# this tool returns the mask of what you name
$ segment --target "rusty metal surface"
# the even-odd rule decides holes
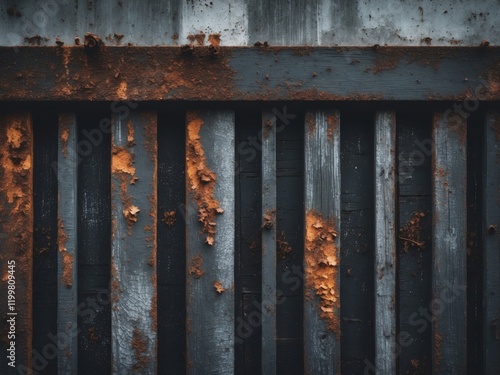
[[[0,101],[89,101],[135,100],[139,101],[182,100],[216,101],[299,100],[307,101],[366,100],[495,100],[500,100],[500,47],[372,47],[368,48],[286,47],[217,47],[197,46],[185,49],[177,47],[107,47],[101,44],[98,48],[72,47],[0,47]]]

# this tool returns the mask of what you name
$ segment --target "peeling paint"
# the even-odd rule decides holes
[[[319,213],[311,209],[306,215],[305,252],[306,294],[306,298],[310,299],[318,296],[318,307],[319,315],[325,322],[328,329],[338,335],[340,334],[340,322],[339,318],[340,308],[340,298],[338,281],[338,271],[339,263],[335,241],[337,234],[335,231],[333,219],[329,218],[325,218]]]
[[[198,117],[197,113],[193,111],[187,112],[186,169],[188,184],[187,189],[191,191],[194,199],[198,206],[198,219],[202,224],[202,232],[206,234],[206,243],[211,246],[214,244],[216,231],[216,218],[218,214],[222,214],[223,210],[214,195],[214,191],[216,180],[216,176],[214,172],[208,168],[202,145],[200,138],[200,130],[204,123],[202,119]]]
[[[214,281],[214,287],[215,289],[218,294],[222,294],[222,293],[226,292],[226,289],[225,289],[220,281],[216,281],[215,283]]]
[[[61,284],[71,288],[73,280],[73,254],[71,254],[67,251],[66,244],[68,237],[66,233],[64,227],[64,223],[63,221],[59,216],[58,221],[58,249],[62,256],[62,269]]]

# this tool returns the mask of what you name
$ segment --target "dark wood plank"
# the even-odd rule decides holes
[[[78,326],[80,334],[78,336],[78,372],[96,375],[109,375],[111,371],[111,303],[110,289],[111,251],[111,145],[109,109],[93,106],[92,110],[82,110],[77,112],[78,136],[80,146],[78,151],[80,158],[75,161],[65,160],[78,168],[78,303]]]
[[[158,192],[158,250],[158,264],[157,268],[158,286],[158,374],[180,374],[186,372],[186,301],[185,297],[186,263],[185,206],[185,115],[184,111],[166,112],[161,111],[158,115]]]
[[[58,194],[59,198],[58,207],[58,305],[57,321],[58,332],[77,331],[77,323],[78,287],[77,246],[78,221],[77,210],[77,190],[78,170],[72,162],[66,162],[66,159],[73,161],[78,159],[78,133],[75,113],[60,113],[59,118],[58,155]],[[63,345],[58,345],[58,374],[73,374],[77,372],[78,358],[78,344],[77,335],[71,335]]]
[[[305,285],[304,318],[304,356],[306,373],[315,374],[336,374],[340,372],[340,333],[340,226],[340,205],[341,189],[340,166],[340,115],[338,111],[318,111],[305,113],[305,188],[305,252],[304,257]]]
[[[276,203],[276,117],[271,111],[266,111],[262,113],[262,243],[262,346],[262,373],[271,375],[276,374],[276,268],[277,264],[276,247],[276,212],[277,208]]]
[[[57,266],[58,251],[57,243],[58,189],[57,171],[58,165],[58,113],[46,110],[33,112],[34,153],[33,164],[33,182],[34,198],[33,203],[34,221],[33,288],[33,351],[43,354],[43,348],[54,343],[51,339],[57,330],[57,311],[58,307],[57,298],[57,289],[58,285]],[[49,375],[57,373],[57,356],[53,354],[43,363],[36,366],[35,370],[41,375]]]
[[[385,374],[396,374],[396,368],[396,160],[395,156],[396,140],[396,114],[391,111],[376,112],[375,119],[375,240],[376,246],[375,255],[375,363],[378,373]]]
[[[215,57],[205,46],[183,54],[180,47],[166,47],[108,46],[94,55],[86,53],[83,46],[63,47],[0,47],[0,101],[61,101],[102,101],[125,100],[147,101],[177,100],[226,101],[287,100],[322,101],[349,100],[460,100],[468,98],[471,92],[482,100],[500,100],[500,92],[495,89],[500,82],[496,73],[500,65],[500,47],[458,47],[313,47],[220,47]],[[166,75],[164,61],[171,61]],[[68,75],[68,65],[72,71]],[[26,73],[36,70],[36,74]]]
[[[234,151],[235,129],[235,116],[233,111],[189,111],[187,115],[186,166],[187,215],[186,219],[187,241],[187,275],[186,279],[187,317],[187,357],[189,374],[209,373],[218,374],[232,374],[234,370],[234,252],[235,224],[234,209],[234,176],[235,158]]]
[[[10,374],[16,374],[20,371],[31,375],[32,365],[32,297],[33,233],[33,134],[32,115],[28,112],[17,112],[0,115],[0,178],[2,182],[0,190],[0,232],[2,247],[0,254],[0,267],[2,275],[2,281],[0,285],[0,294],[2,302],[0,309],[1,322],[0,329],[4,336],[0,342],[0,349],[3,357],[1,371]],[[14,357],[8,358],[11,354],[13,348]],[[14,338],[9,334],[14,333]]]
[[[362,106],[357,112],[341,111],[341,158],[342,211],[341,250],[341,296],[349,296],[342,299],[341,312],[342,316],[341,327],[342,336],[341,341],[342,373],[351,374],[361,373],[366,366],[375,362],[374,357],[375,344],[374,333],[374,226],[373,222],[374,214],[374,137],[373,112]]]
[[[432,205],[431,162],[431,111],[411,112],[398,112],[396,133],[397,134],[398,172],[397,179],[398,193],[397,285],[398,299],[398,334],[397,339],[398,373],[403,374],[424,373],[430,371],[432,354],[431,350],[432,322],[423,311],[430,305],[432,292],[431,272],[432,268],[432,219],[431,215]]]
[[[467,132],[466,120],[458,116],[445,116],[446,112],[434,113],[433,124],[433,269],[432,275],[433,283],[433,374],[462,374],[466,372],[467,353],[466,348],[466,267],[466,235],[467,231],[466,182],[466,136]]]
[[[484,130],[484,173],[483,214],[484,268],[484,287],[483,296],[484,316],[483,320],[484,354],[484,373],[493,374],[500,373],[500,253],[500,163],[500,113],[496,111],[487,112]]]
[[[125,122],[118,116],[113,117],[112,160],[111,164],[112,180],[113,223],[112,246],[112,351],[113,373],[117,374],[130,373],[155,373],[157,366],[157,276],[156,272],[157,246],[157,116],[156,112],[134,111]]]

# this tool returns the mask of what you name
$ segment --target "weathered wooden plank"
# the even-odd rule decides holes
[[[156,349],[157,345],[157,276],[156,272],[157,240],[157,180],[157,117],[156,112],[135,111],[126,121],[118,116],[112,118],[112,160],[111,164],[112,180],[113,223],[112,246],[112,362],[114,374],[133,373],[156,373],[157,361]]]
[[[340,370],[340,271],[340,202],[341,190],[340,167],[340,115],[338,111],[319,111],[305,113],[305,171],[305,239],[304,260],[305,282],[304,322],[305,373],[316,374],[338,374]]]
[[[342,338],[341,343],[342,373],[353,374],[362,373],[368,362],[373,365],[375,348],[374,329],[374,260],[375,248],[373,219],[374,215],[374,193],[368,193],[374,191],[374,140],[373,112],[368,110],[347,111],[343,109],[341,125],[341,166],[342,204],[341,257],[342,261],[340,266],[342,281],[340,287],[341,296],[349,296],[342,299],[341,313],[342,317],[341,326]]]
[[[484,310],[483,324],[484,350],[484,372],[490,374],[500,373],[500,252],[500,136],[500,113],[491,111],[487,113],[484,129],[484,151],[483,186],[484,190],[483,197],[483,226],[484,256],[483,260],[484,276],[483,306]]]
[[[179,47],[105,47],[105,53],[97,51],[97,56],[86,53],[83,46],[65,47],[0,47],[0,101],[59,100],[69,101],[158,100],[191,100],[214,101],[297,100],[311,101],[324,100],[460,100],[468,98],[471,93],[481,100],[500,100],[500,92],[494,88],[499,84],[498,76],[500,48],[446,47],[336,47],[219,47],[217,55],[213,55],[208,47],[198,46],[184,53]],[[166,75],[164,61],[171,61]]]
[[[274,113],[266,111],[262,113],[262,223],[262,333],[262,345],[261,349],[262,367],[262,374],[276,374],[276,267],[277,263],[276,250],[276,212],[277,208],[276,203],[276,117]]]
[[[375,364],[378,374],[396,374],[396,369],[396,198],[396,160],[395,156],[396,140],[396,117],[393,111],[380,111],[375,114],[375,241],[376,245],[375,253]]]
[[[233,374],[234,370],[234,212],[234,165],[235,157],[234,152],[235,116],[233,111],[188,111],[187,118],[186,153],[187,227],[187,276],[186,284],[187,312],[187,357],[189,374]]]
[[[58,305],[57,321],[58,332],[77,332],[77,320],[78,290],[77,283],[78,279],[77,254],[77,235],[78,231],[77,222],[77,189],[78,169],[73,162],[79,158],[77,152],[78,148],[77,125],[75,113],[60,113],[59,118],[58,157],[58,168],[57,172],[58,182],[58,193],[59,197],[58,208]],[[77,372],[78,358],[78,344],[77,335],[68,335],[68,340],[62,345],[58,345],[58,374],[73,374]]]
[[[0,298],[2,302],[0,309],[0,315],[3,319],[0,323],[0,331],[4,336],[0,341],[0,349],[3,357],[1,371],[10,374],[21,372],[28,374],[32,374],[32,294],[33,198],[33,170],[32,166],[33,156],[33,131],[31,114],[27,112],[20,112],[0,115],[0,180],[2,181],[0,189],[0,234],[2,246],[0,253],[0,267],[2,278],[0,285]]]
[[[466,346],[466,237],[467,230],[466,183],[466,136],[467,132],[466,120],[458,116],[446,116],[446,112],[434,113],[433,122],[433,268],[432,274],[433,286],[433,300],[432,304],[433,322],[433,374],[465,374],[467,357]]]

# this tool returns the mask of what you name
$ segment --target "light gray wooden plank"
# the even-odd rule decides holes
[[[396,140],[396,116],[394,111],[378,111],[375,116],[375,241],[376,245],[375,252],[375,362],[378,374],[396,374],[396,369],[396,198],[396,160],[395,156]]]
[[[199,111],[191,111],[187,112],[186,165],[187,213],[186,222],[187,250],[187,282],[186,289],[187,311],[187,357],[189,374],[234,374],[234,270],[235,202],[234,174],[235,158],[235,113],[227,110]]]
[[[58,311],[57,320],[58,332],[76,332],[77,324],[78,287],[77,282],[78,278],[77,253],[78,220],[77,213],[77,187],[78,169],[74,162],[78,159],[78,141],[76,115],[72,113],[61,113],[59,117],[58,158],[58,242]],[[77,335],[69,335],[63,346],[58,344],[58,374],[76,374],[78,362],[78,344]]]
[[[305,373],[316,374],[339,374],[341,369],[340,346],[340,250],[341,206],[340,147],[340,115],[337,110],[306,112],[305,137],[305,215],[306,219],[304,261],[305,273],[304,330]]]
[[[467,166],[466,162],[467,130],[466,120],[456,115],[445,115],[449,112],[437,112],[433,118],[433,234],[433,268],[432,272],[433,294],[433,374],[465,374],[467,355],[466,346],[466,273],[466,238],[467,234],[466,179]]]
[[[276,116],[271,112],[265,111],[262,115],[262,212],[263,219],[262,226],[262,349],[262,374],[276,374],[276,267],[277,263],[276,252],[276,139]]]
[[[156,212],[157,190],[157,112],[135,111],[126,120],[117,115],[112,118],[112,161],[111,165],[112,179],[112,355],[113,374],[138,373],[156,374],[157,326],[156,303],[156,262],[157,221]]]
[[[500,253],[500,112],[494,111],[487,113],[485,124],[484,136],[483,203],[483,229],[484,251],[483,255],[484,279],[483,305],[484,309],[483,330],[484,344],[484,373],[489,374],[500,373]]]

